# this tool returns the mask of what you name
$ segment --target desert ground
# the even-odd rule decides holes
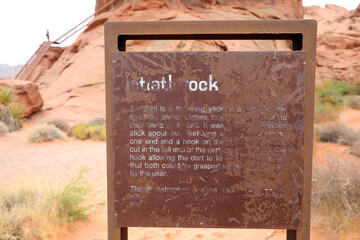
[[[69,138],[63,141],[58,141],[36,144],[26,143],[26,134],[29,129],[25,127],[19,131],[12,132],[5,136],[0,138],[0,152],[1,166],[0,185],[6,188],[24,182],[33,181],[58,185],[69,182],[71,178],[76,177],[80,170],[85,167],[90,169],[85,175],[86,180],[94,187],[94,202],[106,201],[106,143],[102,141],[87,140],[83,141]],[[129,239],[136,240],[169,239],[173,240],[188,239],[221,239],[225,240],[236,239],[270,239],[275,240],[286,239],[286,230],[271,230],[267,229],[259,230],[209,229],[129,228]],[[75,232],[64,230],[56,237],[60,240],[73,240],[77,239],[102,240],[107,240],[107,213],[106,206],[99,206],[94,211],[87,223],[75,222]],[[325,143],[314,143],[314,165],[324,165],[324,155],[338,155],[345,159],[359,163],[359,159],[346,153],[349,147],[337,144]],[[360,127],[360,110],[344,109],[340,114],[340,122],[355,129]],[[314,225],[311,232],[311,239],[316,240],[333,238],[332,234],[323,232]],[[360,232],[342,233],[341,239],[353,240],[360,239]]]

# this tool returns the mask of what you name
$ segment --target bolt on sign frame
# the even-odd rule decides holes
[[[106,97],[107,141],[107,173],[108,205],[108,236],[109,240],[128,240],[128,227],[114,227],[115,220],[114,187],[114,144],[113,131],[112,94],[113,90],[112,79],[112,52],[126,51],[126,41],[129,40],[292,40],[292,51],[301,51],[306,53],[305,80],[304,146],[304,160],[302,206],[301,229],[287,229],[287,240],[308,240],[310,236],[311,189],[312,165],[313,133],[314,98],[315,76],[317,24],[316,20],[235,20],[231,21],[159,21],[125,22],[105,22],[105,43]]]

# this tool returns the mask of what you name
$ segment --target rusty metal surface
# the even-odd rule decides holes
[[[305,52],[241,52],[135,53],[113,53],[113,128],[115,211],[115,227],[211,227],[234,228],[272,228],[297,229],[301,228],[304,157]]]

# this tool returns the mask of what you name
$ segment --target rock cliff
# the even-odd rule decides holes
[[[350,12],[346,9],[342,7],[334,5],[327,5],[323,8],[317,6],[305,7],[305,18],[310,18],[317,19],[318,23],[317,52],[317,73],[316,80],[319,82],[334,79],[353,82],[360,81],[360,16],[355,15],[359,10],[359,6],[356,11]]]
[[[294,0],[287,1],[279,0],[223,0],[217,1],[171,0],[143,0],[141,1],[122,1],[116,7],[99,15],[90,23],[88,27],[70,47],[66,48],[49,69],[43,71],[33,80],[39,87],[44,100],[44,110],[32,117],[32,122],[53,118],[64,118],[72,123],[84,121],[96,117],[105,115],[104,40],[103,22],[108,21],[169,20],[207,20],[226,19],[230,20],[237,19],[268,19],[303,18],[302,0]],[[164,50],[174,51],[230,50],[283,50],[289,48],[289,43],[280,41],[158,41],[129,41],[127,50]]]
[[[171,20],[215,20],[254,19],[282,19],[303,18],[304,12],[301,0],[203,0],[199,1],[189,0],[141,0],[139,1],[118,1],[116,6],[96,16],[94,20],[89,23],[88,27],[70,47],[64,49],[60,56],[55,55],[57,60],[51,62],[51,67],[44,69],[33,80],[39,87],[44,100],[44,110],[32,117],[31,121],[36,122],[45,119],[62,117],[72,123],[82,122],[98,116],[105,116],[104,40],[103,22],[108,21]],[[357,15],[358,10],[351,12],[343,8],[333,5],[328,5],[324,8],[314,6],[305,8],[305,18],[313,18],[318,20],[317,82],[335,78],[347,81],[359,81],[360,71],[360,33],[360,19]],[[289,43],[284,41],[128,41],[127,51],[209,51],[258,50],[289,50]]]

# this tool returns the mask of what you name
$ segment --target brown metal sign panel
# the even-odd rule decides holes
[[[302,224],[302,214],[304,154],[305,69],[306,53],[291,52],[113,52],[113,75],[113,123],[115,227],[196,227],[300,229]]]

